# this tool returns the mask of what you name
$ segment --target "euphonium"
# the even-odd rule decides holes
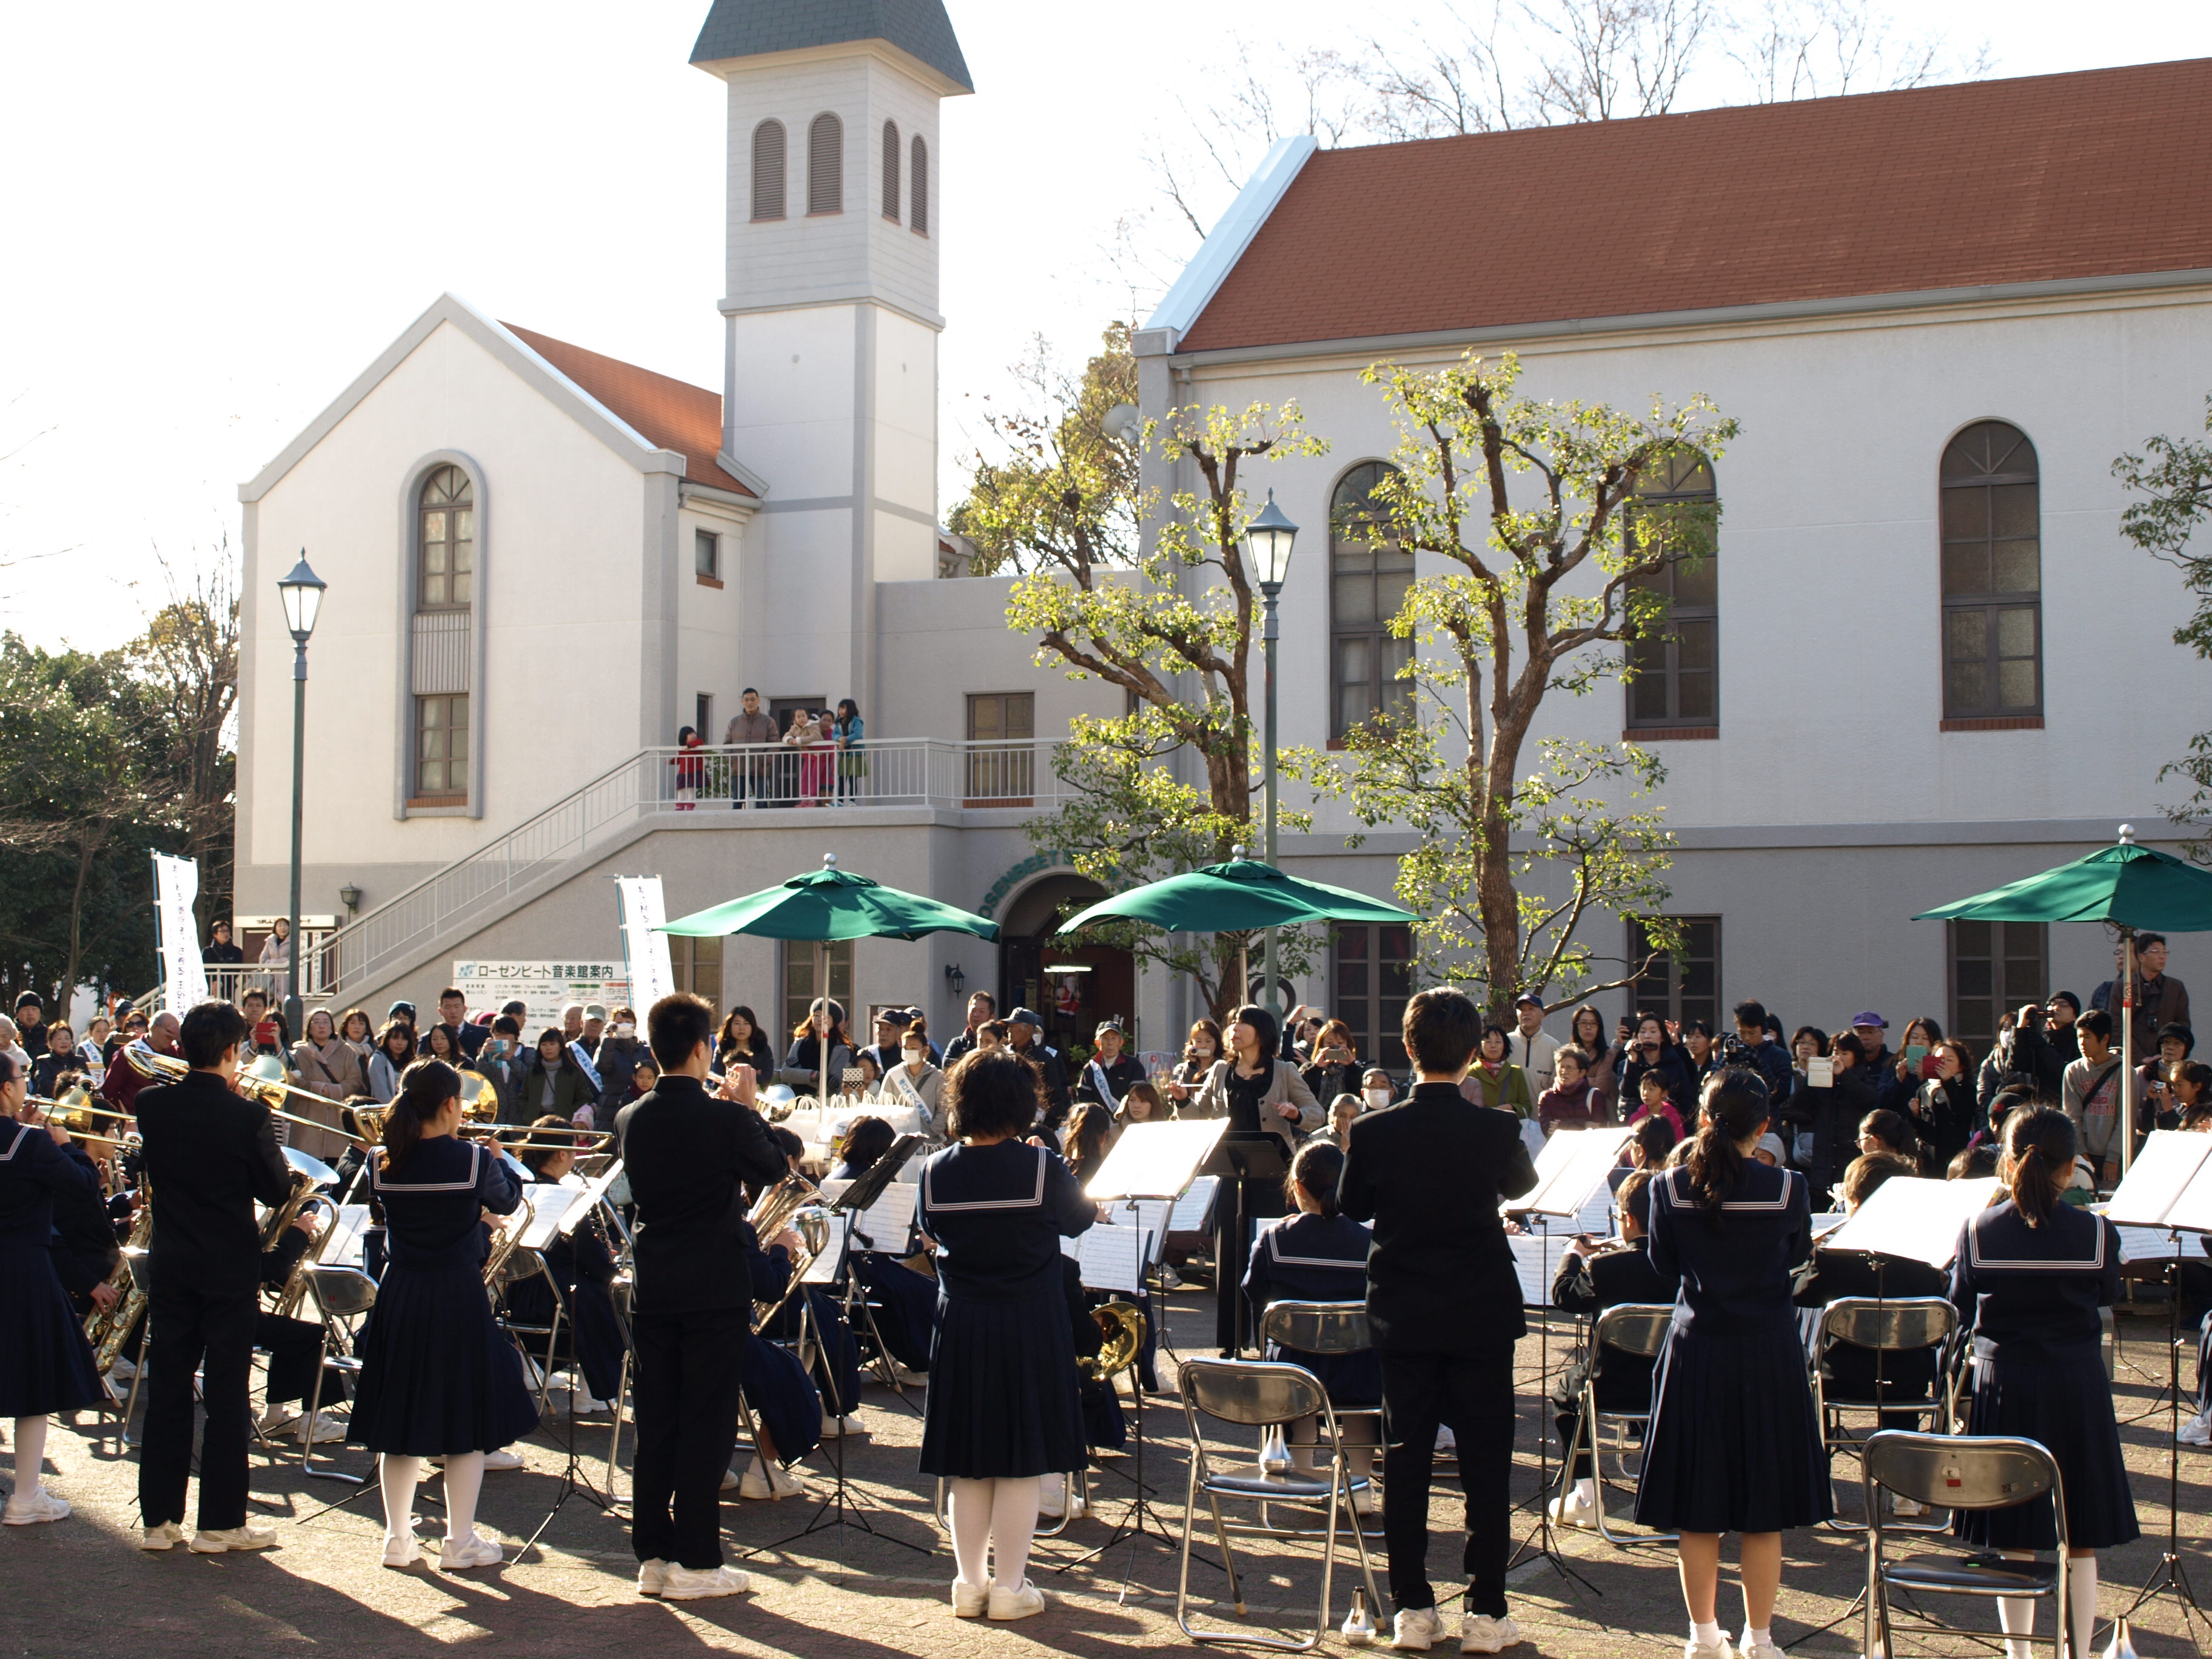
[[[495,1297],[501,1274],[518,1247],[533,1214],[530,1200],[521,1199],[515,1211],[502,1219],[502,1224],[494,1228],[489,1251],[483,1269],[483,1281],[487,1291]]]
[[[285,1230],[296,1221],[308,1202],[319,1197],[315,1183],[304,1171],[294,1170],[291,1191],[284,1200],[270,1211],[262,1228],[259,1249],[264,1255],[275,1247]]]
[[[747,1218],[763,1244],[791,1224],[792,1218],[806,1206],[827,1202],[818,1188],[805,1176],[793,1170],[763,1193]]]
[[[1090,1310],[1106,1340],[1097,1356],[1079,1356],[1078,1367],[1082,1375],[1095,1381],[1109,1378],[1135,1364],[1147,1335],[1147,1322],[1143,1312],[1131,1303],[1114,1301]]]

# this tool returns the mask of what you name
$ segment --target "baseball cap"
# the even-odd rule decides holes
[[[1887,1029],[1887,1021],[1876,1012],[1869,1011],[1860,1012],[1853,1017],[1851,1024],[1854,1027]]]
[[[386,1016],[387,1020],[404,1015],[411,1022],[416,1018],[416,1009],[412,1002],[402,1000],[395,1001],[388,1007]]]
[[[879,1010],[875,1017],[878,1020],[896,1028],[902,1028],[911,1024],[915,1016],[909,1009],[894,1007]]]
[[[1544,1006],[1542,999],[1532,993],[1524,992],[1516,999],[1516,1006],[1534,1006],[1542,1009]]]
[[[1109,1017],[1099,1022],[1094,1032],[1094,1038],[1110,1030],[1126,1036],[1127,1031],[1122,1021],[1117,1017]]]
[[[1043,1023],[1041,1016],[1033,1010],[1018,1006],[1005,1017],[1008,1024],[1024,1024],[1041,1030]]]
[[[587,1020],[597,1019],[603,1023],[608,1018],[608,1010],[604,1005],[594,1003],[586,1005],[584,1011],[584,1018]]]

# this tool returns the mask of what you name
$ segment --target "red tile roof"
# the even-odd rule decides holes
[[[722,398],[720,394],[506,322],[501,325],[653,445],[683,454],[689,482],[750,496],[756,493],[717,465],[722,434]]]
[[[1310,160],[1180,344],[1189,351],[2090,276],[2212,268],[2212,58],[1317,152]]]

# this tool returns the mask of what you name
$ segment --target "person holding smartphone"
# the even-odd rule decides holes
[[[1301,1077],[1316,1100],[1332,1100],[1339,1094],[1358,1093],[1362,1085],[1363,1071],[1358,1062],[1352,1034],[1344,1020],[1331,1018],[1322,1024],[1312,1041],[1310,1061],[1301,1069]]]

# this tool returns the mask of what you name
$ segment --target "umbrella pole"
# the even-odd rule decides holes
[[[2136,997],[2136,954],[2134,929],[2124,924],[2120,928],[2123,947],[2120,1005],[2121,1010],[2121,1085],[2119,1107],[2119,1126],[2122,1134],[2120,1164],[2123,1180],[2131,1166],[2134,1121],[2135,1070],[2133,1035],[2133,1017]]]
[[[1237,957],[1237,969],[1238,975],[1237,993],[1231,1006],[1242,1006],[1249,994],[1249,931],[1241,934]]]
[[[818,982],[823,1008],[823,1024],[826,1029],[817,1031],[817,1105],[825,1123],[829,1096],[828,1076],[831,1057],[831,1038],[834,1032],[834,1021],[830,1015],[830,996],[829,987],[830,970],[830,948],[827,940],[817,942]]]

